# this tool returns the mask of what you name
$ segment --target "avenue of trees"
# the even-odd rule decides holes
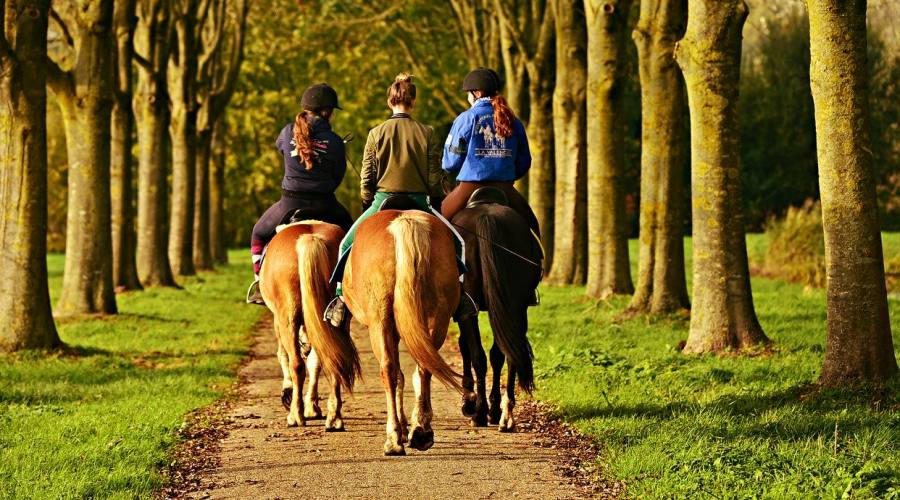
[[[703,353],[745,349],[769,343],[753,308],[745,231],[807,197],[821,197],[827,267],[827,346],[820,382],[827,385],[884,380],[897,372],[889,323],[880,230],[891,209],[879,193],[896,191],[898,160],[896,87],[900,84],[900,65],[867,26],[866,0],[808,0],[771,21],[748,61],[744,35],[750,6],[743,0],[589,0],[313,1],[181,0],[1,1],[4,29],[0,41],[0,97],[9,110],[2,115],[0,199],[2,247],[8,263],[1,272],[0,319],[14,326],[0,334],[1,349],[58,346],[46,285],[48,135],[64,133],[67,189],[64,285],[57,313],[116,313],[115,290],[177,285],[177,279],[222,261],[227,244],[245,244],[252,222],[276,197],[282,166],[271,145],[280,128],[295,116],[302,88],[315,81],[327,81],[338,89],[344,110],[336,115],[335,129],[359,137],[386,115],[383,90],[398,70],[411,70],[421,85],[418,118],[443,130],[466,103],[458,85],[468,68],[494,66],[505,79],[505,94],[527,127],[534,161],[529,177],[518,183],[541,221],[547,283],[584,286],[589,298],[631,294],[630,315],[691,311],[686,353]],[[693,235],[693,291],[687,292],[683,236]],[[349,208],[359,210],[353,167],[339,193]],[[639,225],[638,275],[632,277],[627,246]],[[47,88],[63,124],[47,121]],[[355,165],[362,143],[350,142],[350,161]]]

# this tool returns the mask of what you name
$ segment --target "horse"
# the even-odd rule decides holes
[[[436,218],[422,211],[382,209],[359,226],[344,277],[343,288],[347,307],[357,320],[368,327],[373,350],[380,364],[380,376],[385,390],[387,413],[385,455],[405,455],[404,443],[420,451],[428,450],[435,442],[432,428],[431,381],[432,374],[448,386],[462,393],[459,377],[437,352],[444,343],[451,316],[461,296],[451,231]],[[401,338],[417,365],[414,375],[416,405],[412,415],[413,428],[407,433],[408,424],[403,407],[403,391],[405,380],[399,362],[399,342]]]
[[[478,304],[480,310],[487,311],[493,336],[490,358],[493,376],[489,410],[485,395],[487,361],[481,341],[477,317],[461,321],[459,343],[463,361],[463,385],[467,392],[463,399],[463,415],[471,418],[475,426],[497,425],[500,432],[514,431],[515,381],[518,376],[519,388],[530,394],[534,386],[533,355],[527,336],[528,322],[527,311],[542,275],[540,264],[542,253],[540,246],[524,218],[511,208],[498,202],[479,203],[470,201],[469,205],[454,216],[452,222],[459,229],[465,240],[467,271],[464,282],[466,290]],[[501,400],[501,371],[506,360],[508,364],[506,391]],[[505,195],[494,193],[492,200]],[[472,197],[473,201],[479,194],[477,190]]]
[[[323,367],[330,376],[332,387],[325,424],[325,431],[343,431],[341,387],[351,392],[355,380],[361,373],[358,353],[348,331],[336,329],[322,319],[323,310],[334,290],[329,283],[330,273],[337,259],[338,246],[344,234],[343,230],[335,225],[314,221],[305,221],[282,227],[269,244],[260,277],[260,291],[267,306],[273,314],[278,347],[277,356],[283,372],[282,402],[287,412],[287,426],[304,426],[307,418],[321,418],[317,389],[319,373]],[[309,386],[304,399],[300,397],[304,376],[302,357],[306,357],[306,368],[310,376]]]

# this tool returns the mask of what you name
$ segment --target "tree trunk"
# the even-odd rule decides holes
[[[691,121],[693,256],[693,306],[689,335],[684,351],[689,353],[720,352],[729,349],[741,349],[768,341],[757,320],[751,294],[741,199],[738,116],[737,108],[742,28],[749,10],[743,0],[697,0],[689,3],[686,36],[676,45],[675,57],[685,76]]]
[[[212,133],[208,130],[199,132],[197,140],[198,144],[196,160],[193,233],[193,253],[194,265],[197,270],[210,270],[214,267],[210,245],[210,162]]]
[[[682,175],[685,159],[683,118],[685,109],[684,86],[680,70],[674,60],[674,45],[684,33],[687,17],[686,0],[643,0],[641,4],[640,19],[633,35],[638,52],[642,99],[642,126],[639,272],[636,290],[629,307],[637,312],[666,313],[690,307],[686,283],[683,238],[683,188]]]
[[[4,105],[4,112],[0,114],[0,228],[0,250],[4,264],[0,269],[0,351],[7,352],[22,349],[51,349],[62,345],[53,321],[47,282],[46,252],[47,210],[46,97],[46,81],[47,35],[49,0],[21,0],[12,5],[0,0],[0,100]]]
[[[68,201],[65,270],[58,310],[60,314],[116,313],[117,309],[112,278],[112,248],[110,192],[110,163],[112,94],[114,87],[114,51],[112,27],[113,0],[80,3],[73,17],[74,37],[77,42],[74,66],[71,72],[52,71],[51,85],[61,105],[66,133],[68,165]]]
[[[166,149],[168,114],[168,99],[166,87],[166,66],[168,55],[168,4],[159,0],[139,3],[139,21],[135,37],[135,49],[145,62],[138,66],[138,84],[134,104],[138,133],[139,151],[139,166],[137,244],[137,263],[139,279],[146,286],[176,286],[171,270],[167,252],[166,211],[167,206]]]
[[[197,126],[197,101],[194,90],[197,77],[197,67],[200,48],[196,40],[200,35],[197,31],[197,15],[207,15],[199,12],[199,0],[182,0],[173,7],[174,43],[170,54],[168,72],[168,87],[171,105],[170,132],[172,148],[172,189],[168,249],[171,266],[174,273],[182,276],[195,274],[193,256],[193,238]]]
[[[586,276],[586,213],[586,114],[586,53],[587,37],[583,4],[581,0],[555,0],[556,38],[556,85],[553,95],[553,118],[555,137],[556,193],[554,231],[554,257],[548,281],[554,284],[584,284]]]
[[[530,79],[529,84],[529,120],[527,131],[532,158],[532,166],[529,172],[529,202],[538,220],[545,254],[544,263],[544,273],[548,272],[552,265],[554,250],[555,163],[554,150],[553,107],[553,79]],[[551,70],[553,66],[553,57],[548,59]]]
[[[880,382],[897,374],[898,368],[892,343],[884,275],[884,265],[870,143],[867,98],[866,33],[866,0],[808,0],[811,58],[810,77],[815,109],[818,160],[827,272],[827,312],[828,332],[825,356],[819,383],[830,387],[861,382]]]
[[[630,0],[583,0],[588,29],[587,70],[587,120],[588,254],[587,291],[588,296],[604,298],[614,294],[633,293],[628,250],[628,225],[625,208],[624,172],[625,168],[624,147],[625,128],[622,122],[623,94]]]
[[[224,221],[225,175],[225,162],[226,158],[225,149],[226,119],[224,115],[214,125],[211,147],[210,200],[210,230],[209,235],[213,260],[216,264],[228,264],[227,248],[228,244],[226,239]]]
[[[509,27],[506,23],[499,22],[498,26],[505,83],[505,89],[504,93],[511,107],[521,121],[526,124],[528,123],[528,78],[525,57],[516,44]],[[515,182],[515,188],[527,198],[528,194],[528,177],[527,175]],[[520,16],[526,16],[528,12],[520,7]]]
[[[132,65],[133,57],[133,40],[136,21],[135,16],[135,0],[116,1],[114,19],[117,57],[116,64],[116,88],[112,114],[111,140],[112,144],[110,165],[111,179],[113,278],[113,285],[118,290],[134,290],[142,288],[137,274],[135,247],[133,170],[134,118],[132,107],[133,91]]]

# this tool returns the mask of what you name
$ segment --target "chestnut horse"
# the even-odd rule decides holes
[[[357,351],[348,332],[337,329],[322,320],[323,310],[334,291],[329,282],[330,273],[337,259],[338,246],[345,233],[338,226],[314,221],[306,221],[282,227],[268,246],[260,278],[260,290],[266,304],[273,313],[278,347],[278,357],[283,373],[283,389],[282,400],[288,412],[287,426],[305,425],[305,419],[322,416],[318,408],[317,379],[322,365],[330,376],[332,388],[325,425],[325,431],[340,431],[344,429],[341,413],[341,386],[350,391],[361,370]],[[304,378],[303,357],[307,358],[310,380],[305,402],[300,396]],[[304,349],[308,343],[312,350]]]
[[[409,446],[422,451],[429,449],[435,443],[431,422],[433,415],[430,392],[432,375],[461,393],[460,377],[441,357],[438,350],[444,343],[451,316],[461,296],[452,234],[449,229],[435,217],[420,211],[383,210],[369,218],[359,226],[344,277],[344,297],[348,307],[356,319],[368,327],[374,353],[380,363],[380,376],[385,389],[387,412],[385,455],[403,455],[408,424],[403,408],[404,377],[399,362],[399,342],[401,338],[417,366],[414,376],[416,406],[412,415],[412,429],[408,435]]]

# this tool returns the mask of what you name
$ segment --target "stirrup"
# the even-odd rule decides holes
[[[530,302],[529,302],[528,306],[536,306],[540,305],[541,301],[540,295],[539,291],[535,288],[533,296]]]
[[[340,328],[344,323],[347,316],[346,305],[340,296],[336,296],[326,307],[323,316],[323,321],[328,323],[337,328]]]
[[[259,289],[259,281],[255,280],[248,289],[246,299],[246,304],[266,305],[264,300]]]

